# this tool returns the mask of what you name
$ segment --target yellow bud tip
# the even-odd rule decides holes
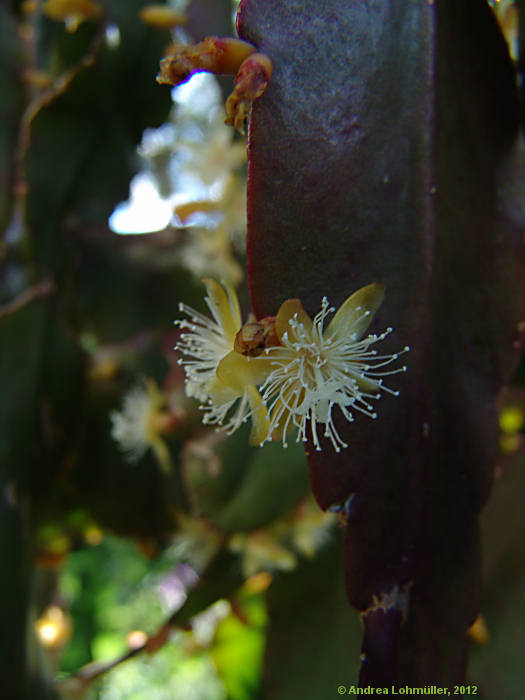
[[[211,36],[204,39],[196,45],[174,45],[166,57],[161,60],[159,73],[156,79],[159,84],[177,85],[186,81],[196,72],[203,71],[215,74],[232,74],[236,72],[247,57],[256,51],[253,45],[238,39]]]
[[[477,644],[486,644],[490,638],[490,634],[484,617],[480,614],[476,619],[472,625],[468,628],[467,633],[470,640]]]
[[[166,5],[152,4],[142,8],[139,13],[139,17],[142,22],[152,27],[159,29],[171,29],[175,27],[184,25],[188,20],[185,14],[177,11]]]

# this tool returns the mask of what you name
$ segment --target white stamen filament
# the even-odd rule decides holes
[[[226,337],[213,302],[207,296],[205,298],[214,318],[208,317],[185,304],[179,303],[179,310],[188,315],[190,320],[176,320],[175,325],[182,329],[188,329],[191,333],[182,333],[175,347],[183,355],[178,362],[184,367],[186,374],[185,386],[187,395],[201,401],[199,408],[204,412],[203,423],[209,425],[215,425],[226,430],[230,435],[252,415],[246,392],[240,399],[236,398],[215,406],[210,398],[208,390],[209,383],[216,379],[216,369],[221,359],[232,350],[233,339]]]
[[[280,430],[285,447],[287,434],[292,426],[298,429],[297,441],[306,441],[308,426],[311,439],[316,450],[322,450],[317,429],[317,423],[324,424],[323,436],[330,440],[337,453],[347,446],[337,431],[333,418],[333,409],[335,405],[348,422],[354,421],[353,411],[357,411],[375,419],[377,415],[369,401],[379,399],[382,391],[397,396],[399,392],[383,385],[383,377],[406,371],[406,367],[383,370],[408,350],[408,346],[398,353],[380,355],[369,346],[384,339],[393,331],[389,328],[379,335],[373,334],[359,340],[351,327],[361,323],[372,312],[357,307],[346,322],[350,327],[344,336],[336,332],[327,337],[323,334],[325,319],[335,311],[325,296],[322,301],[321,309],[314,318],[311,331],[294,315],[289,321],[291,332],[282,333],[282,346],[268,348],[266,354],[271,364],[272,370],[261,388],[262,397],[268,408],[270,420],[269,440],[273,432]],[[361,390],[360,383],[371,385]]]

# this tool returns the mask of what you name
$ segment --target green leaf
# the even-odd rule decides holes
[[[219,437],[205,442],[201,440],[187,446],[183,455],[184,484],[188,492],[188,498],[195,512],[202,517],[209,518],[221,529],[229,533],[254,530],[262,527],[287,513],[308,492],[308,473],[302,448],[295,444],[285,451],[275,444],[262,448],[248,446],[249,428],[243,428],[238,433],[223,440]]]
[[[2,432],[0,443],[0,544],[2,570],[7,573],[2,578],[1,591],[2,599],[10,603],[5,606],[3,631],[0,637],[0,652],[6,664],[3,675],[3,690],[14,700],[24,700],[28,697],[43,699],[50,696],[41,685],[41,670],[35,654],[36,639],[30,626],[31,584],[34,576],[32,560],[32,516],[29,494],[31,489],[42,483],[49,485],[49,464],[42,431],[44,403],[39,393],[44,352],[40,343],[49,314],[46,302],[40,301],[29,305],[17,312],[6,316],[0,322],[0,380],[2,387],[0,398],[0,424]]]
[[[254,452],[248,443],[249,429],[243,427],[235,435],[228,437],[223,434],[209,435],[207,440],[199,439],[193,442],[188,442],[182,455],[184,484],[195,513],[202,517],[214,519],[219,511],[226,506],[242,482],[244,472]]]
[[[76,271],[83,264],[76,241],[92,225],[108,235],[107,218],[118,200],[126,198],[130,178],[137,168],[136,148],[144,128],[160,124],[170,109],[170,92],[159,90],[154,79],[167,35],[144,26],[138,19],[138,9],[145,3],[135,1],[115,4],[108,15],[119,24],[120,46],[113,48],[103,41],[104,25],[97,38],[95,28],[83,27],[71,37],[51,30],[47,20],[41,20],[51,32],[40,44],[38,31],[28,39],[28,24],[24,19],[24,52],[18,38],[22,33],[22,19],[18,22],[3,3],[0,9],[0,225],[3,231],[14,209],[13,187],[26,188],[20,213],[27,237],[6,237],[11,257],[2,274],[2,312],[0,320],[0,377],[3,385],[0,400],[0,489],[3,494],[0,509],[4,579],[2,597],[8,602],[1,639],[2,655],[7,664],[1,687],[12,700],[41,699],[55,695],[40,687],[39,657],[30,615],[32,538],[36,520],[64,511],[77,495],[79,455],[84,464],[95,456],[83,448],[93,436],[81,434],[85,417],[84,356],[75,338],[77,305]],[[62,79],[28,106],[22,103],[21,76],[32,60],[37,66],[60,72]],[[16,153],[23,171],[14,175],[15,147],[22,142],[22,150]],[[107,413],[102,434],[109,434]],[[134,522],[141,519],[136,509],[132,514]],[[122,489],[115,488],[116,498],[122,497]],[[27,98],[37,91],[27,87]]]
[[[26,486],[29,480],[27,469],[38,453],[40,442],[38,427],[38,406],[37,395],[42,359],[42,347],[39,341],[42,337],[47,319],[47,306],[43,301],[28,306],[16,313],[5,317],[0,323],[0,332],[2,339],[0,346],[1,357],[0,366],[3,391],[0,403],[0,420],[3,430],[3,438],[0,442],[0,462],[6,470],[6,475],[15,476]],[[23,364],[19,361],[21,357],[25,358]]]
[[[268,591],[267,600],[269,621],[263,680],[263,696],[276,700],[286,700],[297,697],[307,700],[335,697],[339,685],[348,687],[356,684],[359,667],[359,652],[362,630],[358,615],[347,605],[343,577],[343,556],[341,539],[338,532],[329,543],[311,560],[302,560],[293,572],[277,577]]]
[[[506,459],[501,476],[495,483],[491,500],[481,517],[481,525],[484,559],[483,571],[485,588],[481,608],[489,633],[489,640],[482,645],[472,644],[468,669],[468,679],[471,684],[478,684],[483,698],[491,699],[512,700],[519,696],[525,682],[525,675],[522,662],[525,641],[525,527],[521,496],[525,487],[525,453],[521,452]]]
[[[15,20],[6,6],[2,4],[0,8],[0,230],[3,231],[9,220],[12,204],[11,194],[14,183],[14,152],[17,141],[17,121],[22,108],[22,91],[17,71],[17,66],[22,54],[22,48],[17,33]]]
[[[130,179],[138,166],[136,149],[145,128],[159,125],[167,115],[170,105],[169,92],[158,89],[154,79],[166,40],[166,34],[142,24],[137,16],[144,0],[135,0],[127,3],[108,3],[109,15],[119,29],[118,46],[111,46],[102,37],[90,49],[62,87],[37,107],[31,119],[26,157],[26,174],[29,190],[26,203],[26,214],[33,252],[40,267],[58,266],[65,252],[59,236],[66,211],[69,216],[69,228],[105,223],[116,202],[126,198]]]
[[[244,595],[237,604],[241,609],[243,620],[232,614],[218,624],[211,653],[219,676],[225,686],[229,700],[251,700],[259,687],[265,639],[265,610],[264,599],[260,594],[248,596]]]
[[[245,469],[242,480],[229,500],[218,513],[215,518],[216,523],[226,531],[233,532],[256,530],[284,515],[308,492],[308,473],[302,446],[294,444],[284,451],[280,445],[267,445],[262,449],[253,447],[251,458]]]

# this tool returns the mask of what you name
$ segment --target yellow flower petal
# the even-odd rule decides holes
[[[292,343],[296,340],[294,332],[289,322],[295,317],[298,322],[302,324],[307,332],[311,333],[313,325],[312,321],[304,309],[301,302],[297,299],[289,299],[283,303],[279,309],[276,317],[275,328],[278,337],[281,341],[284,334],[288,332],[288,338]]]
[[[348,298],[346,300],[337,311],[328,326],[325,332],[325,337],[344,336],[352,335],[356,339],[360,339],[364,334],[371,322],[376,312],[383,300],[385,292],[385,286],[382,284],[375,283],[366,286],[358,290]]]
[[[354,378],[361,392],[372,395],[376,395],[380,393],[378,385],[376,380],[367,379],[365,376],[360,377],[358,376]]]
[[[267,439],[269,430],[269,419],[267,410],[258,391],[255,386],[251,385],[246,388],[252,412],[251,416],[252,422],[252,427],[250,435],[250,444],[254,445],[261,445]]]
[[[244,390],[240,391],[223,382],[223,381],[216,377],[207,381],[205,389],[212,403],[218,406],[234,400],[243,394]]]
[[[258,357],[251,357],[245,356],[237,352],[232,351],[219,362],[216,372],[218,378],[226,385],[236,391],[239,396],[243,394],[247,386],[259,384],[263,383],[271,370],[268,358],[264,356]]]
[[[259,445],[267,438],[269,429],[269,422],[267,410],[255,385],[262,383],[269,373],[269,363],[267,359],[247,357],[233,351],[222,359],[217,368],[218,383],[223,384],[234,396],[241,397],[246,391],[251,409],[252,428],[249,442],[253,445]],[[215,395],[211,395],[212,400],[215,400]]]
[[[172,466],[170,452],[166,443],[157,435],[152,439],[151,444],[152,449],[159,464],[165,474],[170,474],[172,471]]]
[[[160,390],[155,380],[151,379],[153,378],[146,377],[144,381],[150,401],[152,410],[158,410],[163,407],[166,403],[167,399],[166,395]]]
[[[223,329],[225,338],[231,339],[232,347],[236,334],[242,325],[240,309],[237,297],[232,288],[227,284],[221,285],[211,278],[205,278],[203,281],[206,287],[208,295],[208,304],[218,324]]]

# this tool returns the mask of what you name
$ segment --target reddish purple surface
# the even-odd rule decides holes
[[[339,430],[350,446],[337,456],[330,446],[309,456],[313,492],[323,509],[355,493],[346,534],[346,572],[349,601],[360,610],[369,607],[373,596],[392,592],[395,586],[411,585],[407,622],[374,647],[376,631],[366,628],[363,651],[367,654],[366,679],[385,677],[411,683],[451,683],[461,679],[465,652],[464,631],[477,612],[480,591],[477,516],[488,495],[497,444],[496,396],[502,380],[509,377],[520,350],[512,347],[518,320],[524,315],[522,214],[501,214],[498,193],[508,203],[513,195],[501,191],[508,155],[518,132],[514,78],[503,40],[484,0],[422,2],[311,0],[243,0],[238,19],[239,33],[274,61],[274,74],[266,93],[254,104],[249,133],[248,210],[248,274],[253,307],[258,317],[274,314],[284,299],[299,296],[310,315],[318,311],[323,294],[336,306],[359,287],[374,282],[386,283],[386,298],[371,329],[395,328],[383,347],[389,352],[410,344],[407,374],[391,378],[390,385],[401,390],[399,398],[385,396],[377,405],[379,417],[375,422],[362,416]],[[392,647],[390,669],[373,648]]]

